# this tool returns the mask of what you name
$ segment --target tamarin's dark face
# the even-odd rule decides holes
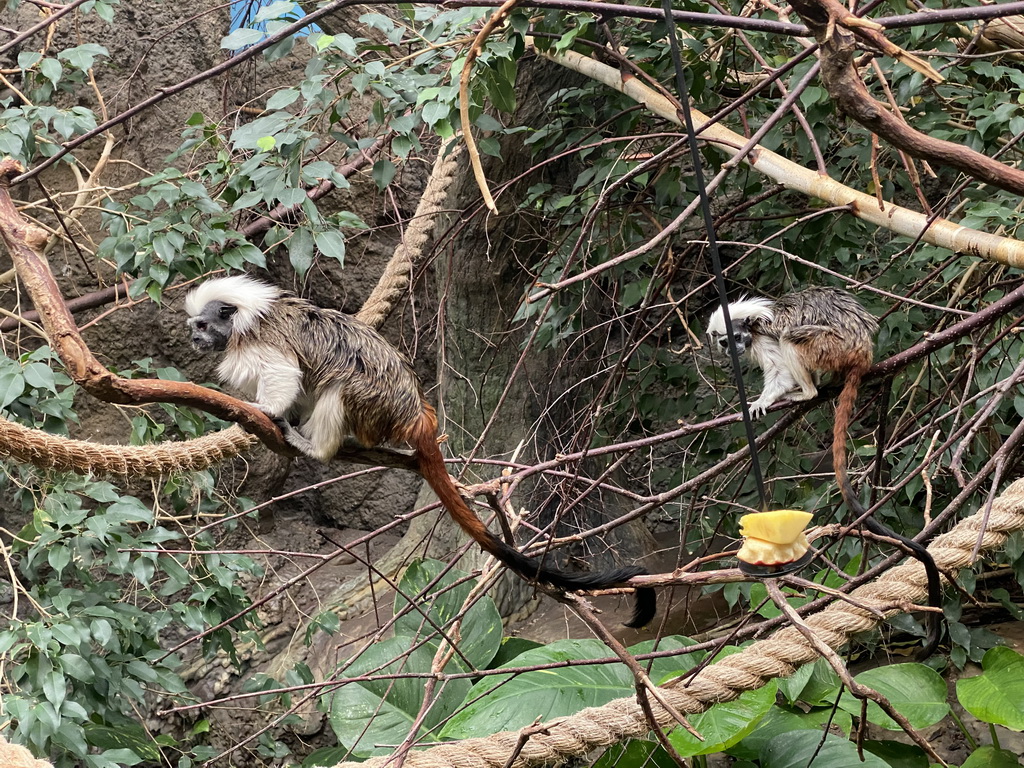
[[[187,323],[191,331],[191,341],[194,348],[200,352],[219,351],[225,350],[233,328],[233,316],[237,310],[237,306],[219,301],[211,301],[205,305],[200,313],[189,318]]]
[[[753,336],[748,323],[741,321],[733,321],[733,342],[739,355],[743,355],[752,343]],[[729,348],[729,340],[726,333],[715,330],[711,330],[710,333],[713,343],[716,343],[721,349],[727,353]]]

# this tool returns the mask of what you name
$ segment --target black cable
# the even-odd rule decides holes
[[[735,345],[732,320],[729,312],[727,291],[700,157],[695,130],[689,105],[689,92],[684,75],[671,0],[663,0],[663,5],[682,116],[687,135],[694,175],[701,207],[715,281],[723,314],[735,382],[740,403],[743,421],[750,452],[751,468],[757,488],[761,510],[768,510],[767,495],[759,461],[753,424],[749,410],[738,352]]]

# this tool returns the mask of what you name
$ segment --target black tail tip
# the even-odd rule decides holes
[[[634,600],[634,614],[628,622],[624,622],[624,626],[635,629],[642,628],[651,622],[655,617],[657,609],[657,602],[656,591],[652,588],[647,587],[643,588],[636,588]]]

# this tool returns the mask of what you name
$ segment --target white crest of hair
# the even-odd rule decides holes
[[[773,320],[773,300],[763,297],[748,297],[744,296],[739,299],[728,304],[730,317],[733,322],[751,319],[757,319],[768,321]],[[707,332],[725,336],[726,332],[723,309],[719,305],[713,312],[709,319]]]
[[[204,307],[212,301],[220,301],[238,307],[233,320],[233,328],[236,333],[242,334],[251,329],[261,317],[267,313],[273,303],[283,293],[277,287],[245,275],[237,275],[211,279],[201,284],[186,297],[185,308],[188,315],[193,317],[201,313]]]

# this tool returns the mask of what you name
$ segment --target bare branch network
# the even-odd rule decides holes
[[[1021,135],[1010,137],[993,156],[929,136],[911,124],[877,61],[888,56],[936,82],[944,76],[923,55],[894,46],[885,31],[988,21],[1024,13],[1024,3],[1000,3],[868,19],[831,0],[801,0],[792,5],[802,22],[676,10],[676,22],[726,34],[760,69],[711,113],[693,112],[708,152],[727,159],[707,186],[720,195],[716,226],[740,225],[756,204],[776,200],[787,223],[761,242],[729,241],[744,251],[728,268],[739,284],[759,253],[778,257],[781,271],[824,276],[870,292],[891,312],[919,310],[918,337],[870,369],[861,417],[886,411],[892,382],[919,365],[920,375],[896,391],[893,423],[863,467],[877,493],[871,509],[879,512],[921,484],[926,495],[920,542],[946,529],[980,491],[988,504],[969,525],[959,524],[954,547],[945,539],[947,573],[970,564],[1020,524],[1020,486],[996,496],[1004,480],[1017,472],[1024,426],[999,424],[997,415],[1024,382],[1024,366],[1010,357],[1024,318],[1024,284],[1008,268],[1024,267],[1024,245],[1004,229],[962,225],[955,200],[966,189],[996,189],[1024,195],[1024,173],[1016,165]],[[486,213],[503,201],[546,238],[565,238],[564,258],[534,282],[523,303],[533,313],[523,324],[510,320],[488,337],[523,347],[475,448],[451,463],[498,477],[464,487],[465,495],[483,500],[497,519],[533,536],[525,552],[540,557],[586,543],[603,548],[605,537],[632,522],[670,511],[685,538],[711,509],[740,504],[751,447],[728,441],[711,453],[704,449],[741,419],[734,413],[706,418],[681,412],[676,423],[632,423],[633,431],[603,431],[607,411],[633,398],[628,376],[656,368],[643,354],[650,345],[694,369],[708,364],[690,324],[706,310],[709,278],[703,265],[704,237],[692,220],[695,203],[662,218],[641,204],[628,211],[646,226],[644,241],[598,259],[594,244],[614,238],[603,216],[619,204],[615,195],[680,163],[679,101],[618,46],[612,19],[657,23],[664,18],[656,8],[572,0],[427,0],[442,10],[471,7],[501,9],[462,42],[480,57],[515,8],[594,16],[604,36],[558,50],[541,33],[528,39],[530,54],[632,99],[630,107],[654,119],[648,134],[604,137],[592,132],[571,148],[538,160],[513,178],[486,179],[484,152],[473,157],[478,182],[495,204],[474,200],[434,234],[413,227],[446,210],[443,200],[407,221],[396,215],[409,246],[375,290],[374,326],[384,320],[418,274],[471,227],[499,227],[502,219]],[[50,244],[73,237],[39,223],[49,215],[64,223],[97,201],[111,153],[134,118],[239,68],[313,23],[351,6],[395,7],[391,0],[337,0],[322,6],[216,66],[143,94],[132,104],[56,148],[26,172],[10,159],[0,164],[0,234],[34,310],[8,314],[0,326],[16,349],[15,333],[31,329],[53,346],[74,382],[100,401],[121,404],[174,403],[238,423],[276,453],[293,454],[270,419],[252,405],[194,383],[119,377],[88,347],[73,314],[105,306],[132,307],[120,281],[65,302],[46,255]],[[922,595],[919,576],[897,551],[832,591],[795,578],[785,584],[818,596],[793,612],[773,584],[769,591],[784,615],[755,625],[746,618],[729,634],[687,648],[632,656],[585,599],[557,594],[611,650],[605,659],[566,662],[564,666],[621,662],[629,667],[638,697],[604,711],[628,715],[626,724],[584,741],[588,750],[631,735],[688,726],[686,716],[740,693],[739,675],[762,682],[821,655],[851,684],[836,653],[855,628],[873,627],[892,612],[914,610]],[[551,421],[565,440],[547,461],[488,456],[483,446],[513,381],[544,346],[539,329],[574,292],[582,292],[580,316],[606,301],[615,308],[567,342],[550,380],[579,362],[594,363],[587,377],[548,397],[523,440],[528,444]],[[379,606],[378,587],[398,591],[397,565],[370,560],[368,546],[380,535],[419,520],[430,507],[397,515],[393,523],[322,553],[226,548],[214,552],[293,558],[300,566],[236,614],[177,643],[167,654],[187,651],[308,581],[319,570],[346,557],[359,561],[366,575],[351,604]],[[524,181],[562,162],[613,147],[634,164],[603,187],[577,229],[519,211]],[[873,275],[832,270],[771,244],[790,228],[849,217],[913,241]],[[455,624],[431,628],[441,643],[431,673],[349,674],[344,663],[327,679],[283,689],[296,698],[236,746],[252,741],[344,684],[417,678],[432,690],[451,681],[498,674],[492,670],[446,671],[444,661],[461,654],[460,618],[499,578],[495,564],[488,561]],[[833,156],[821,147],[800,98],[820,78],[834,107],[871,133],[873,194],[854,188],[857,179],[828,176]],[[459,748],[483,751],[482,765],[540,766],[579,754],[564,746],[567,724],[553,723]],[[682,553],[663,573],[631,579],[631,586],[681,587],[728,583],[746,578],[722,564],[724,527],[703,532],[700,551]],[[722,646],[786,627],[738,661],[724,660],[699,671],[687,685],[654,686],[640,662]],[[102,460],[53,459],[56,450],[85,450],[71,441],[29,433],[12,422],[0,431],[8,455],[49,468],[103,471]],[[836,393],[827,387],[813,402],[781,405],[752,450],[781,453],[793,435],[814,441],[815,419]],[[237,231],[255,243],[272,227],[302,223],[304,206],[337,198],[336,183],[307,185],[302,203],[245,211]],[[74,204],[33,215],[45,205],[14,200],[11,189],[42,189],[43,176],[69,167],[79,176]],[[889,270],[898,270],[922,243],[946,250],[950,258],[895,292],[873,284]],[[396,133],[383,125],[366,149],[346,154],[335,173],[353,179],[390,153]],[[8,30],[0,55],[54,32],[84,0],[74,0],[24,30]],[[396,750],[393,765],[460,765],[452,749],[413,753],[424,711]],[[512,503],[537,479],[545,480],[560,510],[548,525]],[[601,495],[618,501],[616,513],[559,534],[556,519]],[[898,203],[884,198],[878,160],[885,144],[914,187]],[[766,147],[771,132],[791,117],[811,159],[806,166]],[[234,427],[214,449],[185,441],[179,451],[210,453],[210,467],[254,445],[253,437]],[[401,450],[348,448],[339,459],[414,471],[416,463]],[[831,568],[850,527],[822,519],[819,560]],[[754,35],[791,40],[803,49],[778,66],[770,66]],[[260,693],[233,693],[201,703],[167,706],[161,714],[178,716],[205,707],[255,702]],[[922,179],[934,167],[956,181],[947,197],[934,206]],[[114,460],[106,470],[128,476],[159,475],[184,467],[179,456],[148,471]],[[634,269],[647,280],[642,301],[620,305],[623,275]],[[349,642],[345,652],[371,647],[392,630],[396,616]],[[750,103],[778,96],[778,104],[759,126],[747,122]],[[729,194],[729,185],[749,173],[766,184],[758,195]],[[85,180],[75,153],[101,144],[100,159]],[[470,87],[478,72],[466,62],[461,106],[470,130]],[[660,463],[680,465],[682,478],[659,483],[651,479]],[[821,473],[803,469],[773,484],[820,483]],[[442,187],[455,186],[457,161],[434,176]],[[565,421],[555,406],[578,395],[584,400]],[[909,458],[885,482],[889,459],[904,451]],[[963,275],[948,277],[961,255],[976,259]],[[983,381],[978,368],[986,356],[1003,357]],[[728,396],[712,384],[719,414],[731,407]],[[553,664],[502,669],[502,674],[562,668]],[[954,492],[939,496],[932,488],[944,480]],[[934,98],[935,90],[922,85],[920,99]]]

